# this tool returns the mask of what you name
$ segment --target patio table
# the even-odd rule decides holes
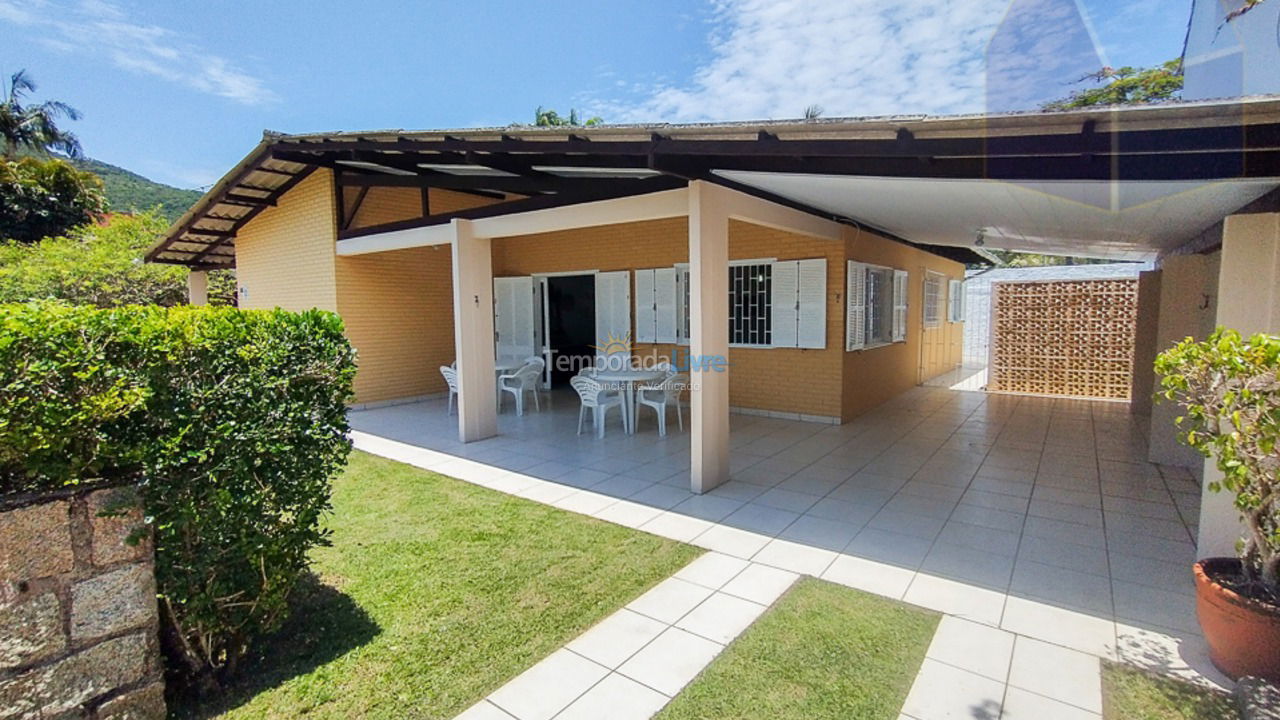
[[[635,384],[663,379],[667,374],[662,370],[648,370],[636,368],[626,368],[613,370],[605,369],[596,371],[593,378],[603,383],[616,383],[622,387],[624,403],[624,427],[627,434],[635,434],[636,417]]]

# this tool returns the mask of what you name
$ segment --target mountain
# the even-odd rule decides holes
[[[79,169],[96,174],[102,178],[110,209],[116,211],[148,210],[159,205],[161,214],[171,221],[176,220],[203,194],[199,191],[177,188],[150,180],[140,175],[116,166],[89,158],[83,158],[73,162]]]

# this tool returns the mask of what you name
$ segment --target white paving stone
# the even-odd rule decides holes
[[[774,539],[764,546],[752,559],[756,562],[802,574],[820,576],[835,559],[838,553],[824,549],[786,540]]]
[[[1021,635],[1016,642],[1008,682],[1010,686],[1026,690],[1100,715],[1102,709],[1100,660],[1095,656]]]
[[[722,644],[727,644],[743,631],[766,610],[766,606],[721,592],[717,592],[708,598],[678,621],[674,626]]]
[[[799,576],[792,572],[755,563],[751,563],[735,577],[723,586],[721,591],[763,605],[772,605],[796,580]]]
[[[994,720],[1000,717],[1001,707],[1005,687],[1003,683],[933,660],[925,658],[901,711],[915,720]]]
[[[626,606],[631,610],[667,624],[673,624],[713,593],[712,589],[676,578],[668,578]]]
[[[929,658],[952,665],[1003,683],[1008,676],[1015,638],[1013,634],[987,625],[948,615],[941,618],[936,632],[926,654]]]
[[[977,587],[961,582],[919,573],[914,579],[903,598],[905,602],[992,626],[999,626],[1005,598],[1003,593]]]
[[[1009,687],[1005,696],[1004,711],[1001,720],[1101,720],[1101,715],[1014,687]]]
[[[619,668],[620,673],[645,685],[673,697],[724,649],[722,645],[677,628],[670,628]]]
[[[668,624],[625,608],[616,612],[568,644],[569,649],[591,660],[614,670],[632,655],[654,639],[667,628]]]
[[[666,695],[617,673],[613,673],[597,684],[557,716],[554,720],[600,720],[604,718],[611,720],[646,720],[663,707],[670,700]]]
[[[750,562],[746,560],[717,552],[706,552],[677,572],[674,577],[718,590],[749,566]]]
[[[905,594],[917,572],[895,566],[868,560],[858,557],[843,554],[838,556],[823,574],[822,578],[836,583],[895,599],[901,599]]]
[[[492,703],[520,720],[549,720],[608,674],[608,669],[566,649],[561,649],[544,659],[491,694],[488,698]]]

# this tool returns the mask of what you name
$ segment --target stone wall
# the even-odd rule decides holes
[[[146,540],[131,546],[125,540],[141,523],[141,512],[135,508],[123,515],[101,516],[127,502],[132,493],[128,487],[47,494],[37,498],[0,499],[0,718],[85,718],[104,720],[164,718],[164,689],[157,637],[158,623],[152,548]]]

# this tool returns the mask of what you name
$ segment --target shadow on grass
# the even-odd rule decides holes
[[[309,573],[301,580],[291,596],[289,617],[278,631],[257,641],[235,676],[221,692],[197,697],[191,693],[169,698],[171,717],[199,720],[213,717],[244,704],[258,694],[276,687],[295,677],[305,675],[355,649],[367,644],[379,634],[380,629],[370,616],[349,597]]]

